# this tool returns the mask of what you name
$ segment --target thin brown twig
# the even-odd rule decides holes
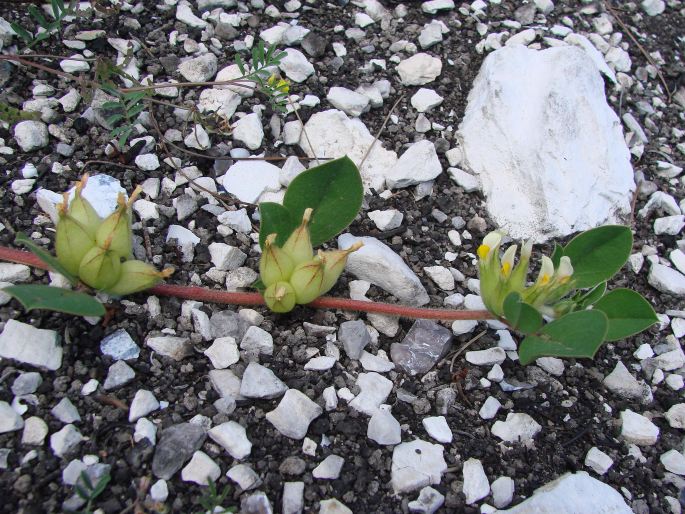
[[[667,103],[670,103],[672,98],[672,94],[663,75],[658,66],[651,56],[639,42],[633,32],[619,16],[615,9],[608,0],[605,5],[612,15],[627,34],[636,45],[648,62],[655,67],[658,76],[665,90],[667,97]]]
[[[486,334],[486,331],[482,331],[464,344],[461,348],[454,353],[450,362],[450,373],[453,373],[453,368],[456,358],[472,344],[478,340]]]
[[[371,144],[364,155],[358,167],[361,168],[366,160],[370,154],[375,144],[379,139],[387,124],[393,112],[398,105],[405,96],[404,93],[393,105],[388,113],[385,118],[382,125]]]
[[[299,114],[298,109],[296,109],[289,96],[288,99],[289,104],[292,108],[295,115],[299,121],[302,126],[302,132],[304,135],[310,150],[314,155],[314,160],[316,160],[317,165],[321,165],[320,160],[317,156],[305,127],[305,125],[302,119]]]

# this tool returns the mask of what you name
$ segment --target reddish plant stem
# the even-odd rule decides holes
[[[367,312],[418,319],[430,319],[450,321],[455,320],[480,320],[495,319],[493,315],[485,310],[461,310],[418,308],[401,305],[367,301],[359,301],[343,298],[321,297],[307,306],[317,308]],[[203,302],[253,306],[265,304],[264,299],[259,293],[222,291],[193,286],[185,286],[169,284],[162,284],[147,290],[151,294],[195,300]],[[29,252],[0,246],[0,260],[23,264],[42,269],[48,269],[47,265],[35,255]]]

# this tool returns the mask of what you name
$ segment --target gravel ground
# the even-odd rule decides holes
[[[9,320],[55,332],[63,352],[59,369],[31,366],[27,360],[4,358],[0,363],[0,399],[22,415],[24,428],[14,426],[5,410],[0,433],[0,487],[4,493],[0,513],[61,512],[75,500],[67,469],[87,469],[96,476],[108,468],[112,481],[96,503],[103,512],[199,512],[204,487],[191,480],[219,467],[218,487],[234,486],[225,503],[246,512],[268,512],[256,491],[264,492],[274,512],[290,512],[282,507],[285,483],[303,483],[304,512],[347,512],[324,501],[335,498],[355,513],[433,512],[411,505],[425,483],[398,493],[392,465],[398,442],[382,445],[368,436],[369,412],[348,405],[370,379],[367,394],[390,406],[404,444],[420,439],[443,452],[444,464],[432,486],[445,500],[437,512],[486,512],[496,502],[489,489],[474,501],[469,496],[479,475],[465,462],[479,461],[490,485],[499,477],[510,477],[515,485],[511,506],[531,497],[536,489],[568,472],[584,471],[619,492],[634,513],[679,512],[685,464],[664,465],[664,453],[684,450],[683,431],[665,413],[682,402],[685,359],[679,343],[685,332],[683,296],[654,289],[648,282],[649,263],[666,263],[673,250],[685,251],[682,227],[671,234],[655,234],[652,217],[633,216],[635,256],[612,283],[642,292],[659,313],[662,323],[635,337],[602,346],[594,360],[543,361],[523,368],[506,345],[507,336],[482,323],[465,331],[428,324],[432,337],[448,334],[451,352],[484,330],[468,351],[505,347],[508,357],[479,365],[460,354],[452,365],[438,356],[433,370],[412,376],[399,368],[376,374],[368,363],[348,357],[343,323],[362,319],[369,332],[365,350],[382,358],[407,336],[414,323],[299,307],[287,315],[138,294],[113,304],[106,320],[89,320],[39,311],[27,313],[8,298],[0,309],[0,322],[12,344],[22,344]],[[391,88],[385,100],[359,117],[373,135],[379,130],[394,101],[400,101],[380,139],[386,149],[402,154],[412,143],[425,139],[433,143],[442,169],[449,168],[448,150],[459,146],[455,132],[464,116],[469,91],[486,55],[498,47],[481,44],[489,35],[504,32],[499,43],[526,29],[534,29],[533,49],[550,47],[553,26],[566,27],[626,50],[630,62],[619,78],[620,90],[607,82],[607,102],[620,117],[630,112],[647,134],[645,143],[622,117],[638,185],[635,213],[659,190],[681,205],[685,196],[683,176],[657,161],[682,166],[685,154],[683,38],[685,3],[671,0],[663,13],[650,17],[637,2],[623,3],[613,11],[635,32],[643,52],[601,2],[558,0],[547,13],[542,2],[473,2],[428,15],[420,2],[381,2],[389,16],[360,29],[359,13],[375,14],[374,2],[236,2],[229,0],[189,4],[196,16],[204,11],[213,34],[177,19],[178,6],[172,1],[129,4],[64,23],[62,30],[34,48],[34,52],[70,56],[79,51],[72,42],[82,40],[93,56],[117,59],[108,37],[141,42],[135,61],[140,78],[151,73],[156,81],[183,80],[178,63],[206,52],[216,55],[219,70],[232,63],[234,52],[279,23],[293,21],[311,31],[304,42],[278,45],[302,50],[314,69],[307,79],[290,85],[296,102],[314,94],[321,104],[300,108],[302,120],[333,107],[327,97],[332,86],[349,88],[389,79]],[[193,191],[169,163],[149,118],[141,120],[140,134],[154,137],[149,149],[112,150],[109,133],[94,117],[86,96],[70,111],[58,100],[78,85],[47,72],[0,62],[0,102],[40,113],[51,135],[38,149],[24,152],[9,125],[0,127],[0,161],[5,172],[0,178],[0,243],[10,247],[19,231],[50,247],[55,230],[37,202],[39,188],[61,193],[85,171],[112,176],[128,191],[143,183],[155,214],[135,222],[137,257],[177,269],[169,282],[223,289],[226,281],[243,284],[257,265],[255,206],[225,193],[220,178],[235,161],[213,160],[250,144],[216,132],[204,159],[171,149],[188,173],[207,178],[227,198],[229,210],[245,209],[253,227],[235,231],[216,218],[225,207]],[[495,227],[479,190],[468,192],[442,171],[424,196],[420,186],[395,189],[387,196],[370,191],[349,233],[377,238],[400,256],[425,287],[431,307],[443,307],[446,296],[478,293],[473,255],[483,235]],[[228,335],[241,356],[226,368],[241,378],[252,361],[270,369],[280,381],[270,381],[279,392],[241,396],[203,351]],[[441,59],[442,73],[425,85],[443,98],[442,104],[425,113],[430,129],[419,132],[423,117],[410,102],[419,87],[403,85],[395,64],[418,51]],[[306,156],[300,146],[283,144],[283,123],[298,120],[292,113],[279,117],[260,95],[243,98],[238,113],[260,113],[265,135],[249,153],[271,156]],[[306,429],[306,439],[289,437],[266,416],[280,404],[285,389],[300,391],[322,410]],[[188,431],[175,448],[164,430],[174,426],[227,427],[243,427],[252,450],[241,454],[241,434],[230,433],[228,446],[204,431],[194,448]],[[504,442],[492,428],[513,413],[527,414],[540,429],[522,442]],[[655,443],[630,444],[621,413],[637,411],[659,428]],[[368,299],[397,302],[388,292],[345,273],[331,295],[347,297],[360,287]],[[156,105],[154,113],[163,134],[188,136],[189,126],[168,107]],[[209,247],[217,242],[243,252],[245,261],[221,270]],[[4,267],[0,271],[0,281],[50,282],[47,272]],[[135,357],[112,356],[100,346],[109,335],[129,335]],[[419,38],[424,26],[437,19],[449,30],[440,42],[421,51]],[[423,268],[436,265],[458,270],[456,284],[446,292]],[[188,228],[199,240],[188,254],[167,234],[175,224]],[[84,439],[60,456],[54,434],[71,425]],[[391,208],[404,215],[398,228],[383,229],[367,213]],[[104,389],[113,365],[124,360],[135,374],[121,386]],[[451,442],[439,441],[424,420],[443,415],[452,434]],[[32,26],[23,6],[1,4],[1,18]],[[633,378],[612,389],[604,380],[621,361]],[[593,447],[610,457],[612,466],[600,473],[585,458]],[[258,479],[238,484],[225,475],[241,463],[252,469]],[[166,445],[178,467],[168,477],[154,467]],[[317,466],[332,454],[345,459],[341,469],[328,475]],[[0,23],[2,53],[15,53],[17,42]],[[330,370],[304,369],[311,358],[334,356]],[[176,353],[155,347],[155,337],[178,336]],[[176,103],[196,104],[202,89],[182,89]],[[199,464],[180,472],[197,449],[210,459],[206,469]],[[501,403],[499,412],[486,420],[481,409],[488,397]],[[27,430],[41,425],[32,418],[43,420],[48,433],[27,443]],[[160,166],[142,170],[141,154],[156,154]],[[37,370],[42,381],[21,389]],[[94,379],[100,386],[86,394],[83,387]],[[150,424],[133,420],[134,406]],[[669,102],[660,77],[675,95]],[[266,388],[271,378],[256,380],[257,388]],[[460,244],[447,234],[456,230]],[[388,381],[390,393],[379,393]],[[66,397],[78,415],[62,402]]]

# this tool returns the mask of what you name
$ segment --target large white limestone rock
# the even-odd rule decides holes
[[[608,223],[623,223],[630,212],[634,183],[629,151],[624,141],[620,120],[606,102],[602,77],[588,55],[576,47],[557,47],[539,51],[516,46],[499,49],[486,58],[470,93],[464,119],[459,130],[464,156],[463,166],[480,176],[489,212],[494,221],[512,237],[540,242]]]
[[[299,144],[309,157],[330,158],[337,158],[347,156],[359,167],[368,150],[373,143],[373,148],[360,168],[360,172],[366,189],[372,188],[379,192],[384,189],[386,177],[397,162],[397,154],[382,147],[381,141],[374,143],[374,137],[363,122],[357,118],[350,119],[341,111],[332,109],[313,114],[307,122],[300,138]]]
[[[611,487],[592,477],[586,472],[581,471],[574,474],[568,473],[538,489],[534,492],[533,496],[511,509],[497,511],[503,514],[526,514],[530,513],[543,514],[582,514],[591,512],[595,514],[629,514],[633,512],[623,499],[622,495]]]

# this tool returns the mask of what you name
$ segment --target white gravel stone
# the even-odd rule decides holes
[[[500,49],[488,55],[473,85],[464,119],[459,129],[466,161],[472,171],[480,176],[489,212],[495,223],[515,239],[531,239],[540,242],[607,223],[623,222],[631,210],[630,199],[635,188],[629,154],[617,116],[605,100],[604,83],[595,66],[582,50],[566,46],[537,51],[521,46]],[[531,134],[545,135],[531,139]]]
[[[648,279],[649,284],[661,292],[671,294],[675,296],[685,297],[685,275],[672,268],[660,264],[654,263],[651,267],[649,272]]]
[[[610,456],[600,450],[596,447],[592,447],[587,453],[585,459],[584,464],[592,469],[600,475],[604,475],[611,467],[613,465],[613,461]]]
[[[326,411],[330,412],[336,409],[338,404],[338,397],[334,386],[330,386],[325,388],[322,394],[322,397],[324,401]]]
[[[438,158],[433,142],[426,140],[421,140],[410,145],[400,157],[395,165],[386,176],[387,187],[393,189],[406,187],[435,179],[442,171],[442,167]]]
[[[639,346],[637,350],[632,354],[636,359],[641,360],[654,356],[654,353],[651,347],[648,343],[644,343]]]
[[[266,331],[256,326],[250,326],[245,333],[241,341],[240,346],[241,349],[253,354],[272,355],[273,353],[273,337]]]
[[[665,11],[666,5],[663,0],[643,0],[640,5],[644,12],[649,16],[657,16],[661,14]]]
[[[373,415],[387,398],[392,390],[393,384],[388,378],[374,372],[368,373],[360,373],[357,378],[356,385],[360,388],[360,392],[350,403],[350,407],[369,416]]]
[[[504,349],[500,347],[495,347],[484,350],[476,351],[470,351],[465,353],[465,358],[469,363],[480,366],[491,366],[495,364],[502,364],[506,358],[506,354]]]
[[[367,437],[380,445],[395,445],[401,443],[401,429],[400,424],[392,414],[388,405],[381,405],[371,417],[368,424],[367,431]]]
[[[417,53],[409,58],[401,61],[397,67],[397,71],[400,77],[401,83],[405,86],[411,86],[424,85],[435,80],[441,74],[442,68],[442,64],[441,60],[426,53]]]
[[[159,219],[159,208],[157,204],[148,200],[142,199],[134,201],[133,208],[136,213],[143,221]]]
[[[376,210],[368,212],[368,216],[374,223],[378,229],[382,231],[391,230],[399,227],[402,223],[404,215],[399,211],[395,209],[389,209],[387,210]]]
[[[671,449],[660,456],[660,462],[665,466],[666,470],[679,475],[685,475],[685,456],[681,453],[674,449]]]
[[[411,492],[429,485],[439,484],[443,473],[448,469],[443,456],[443,446],[439,444],[433,444],[417,439],[411,442],[400,444],[394,448],[392,459],[391,476],[391,484],[395,494]]]
[[[254,113],[250,113],[240,119],[234,124],[232,134],[234,141],[237,141],[243,144],[250,150],[257,150],[262,144],[264,133],[261,120],[258,114]]]
[[[204,353],[210,360],[214,368],[219,369],[224,369],[238,362],[240,358],[238,346],[234,338],[229,336],[228,336],[215,339],[211,346],[206,349]]]
[[[226,474],[227,477],[238,485],[242,491],[253,489],[259,486],[262,482],[258,475],[249,465],[243,464],[237,464],[230,469]]]
[[[603,379],[604,385],[612,392],[626,399],[633,400],[639,400],[644,403],[650,403],[652,400],[652,393],[650,387],[643,381],[637,381],[621,361],[619,361],[612,372]]]
[[[291,48],[284,49],[287,55],[280,62],[279,67],[285,74],[287,78],[297,83],[304,82],[308,77],[314,73],[314,67],[303,53],[298,50]]]
[[[158,169],[160,165],[157,155],[149,153],[137,155],[135,159],[135,163],[141,170],[146,171],[152,171]]]
[[[536,359],[536,364],[541,368],[550,374],[556,376],[562,376],[565,368],[563,360],[553,357],[543,357]]]
[[[213,263],[216,268],[223,271],[231,271],[243,265],[247,257],[248,256],[238,248],[224,243],[213,242],[208,247],[212,263]]]
[[[674,404],[666,413],[665,416],[669,424],[672,428],[676,428],[685,429],[685,403]]]
[[[319,503],[319,509],[318,514],[352,514],[354,512],[337,499],[333,498],[334,499],[320,500]]]
[[[0,265],[0,281],[11,284],[26,282],[30,279],[31,271],[29,267],[22,264],[3,262]]]
[[[14,127],[14,137],[21,150],[25,152],[29,152],[46,147],[49,143],[49,136],[47,127],[44,122],[33,120],[27,120],[17,123]]]
[[[385,244],[372,237],[356,237],[350,234],[343,234],[338,237],[338,248],[346,249],[359,240],[365,245],[349,256],[345,269],[359,279],[364,280],[376,285],[396,297],[404,303],[412,305],[423,305],[429,302],[428,294],[418,278],[414,273],[405,263],[401,257],[394,252]]]
[[[50,446],[54,454],[58,457],[64,457],[77,447],[85,439],[73,424],[67,424],[60,430],[50,435]]]
[[[60,368],[62,360],[62,347],[58,345],[59,336],[55,330],[39,329],[9,318],[0,337],[0,357],[14,360],[34,366],[46,368],[53,371]]]
[[[494,418],[501,407],[501,403],[494,396],[489,396],[485,401],[481,407],[479,411],[479,416],[483,419],[490,419]]]
[[[266,418],[282,435],[294,439],[303,439],[306,435],[310,423],[323,412],[320,406],[315,403],[304,394],[297,390],[293,389],[289,389],[284,395],[276,409],[267,413]]]
[[[133,422],[160,408],[160,404],[153,393],[150,391],[141,389],[137,391],[131,403],[129,410],[129,422]]]
[[[198,124],[193,127],[188,135],[184,139],[184,143],[187,147],[202,151],[211,148],[211,143],[210,138],[203,126]]]
[[[234,459],[241,460],[249,456],[251,452],[252,444],[247,437],[245,428],[235,421],[229,421],[211,428],[208,432],[209,437],[218,444],[222,446]]]
[[[338,87],[337,86],[329,89],[327,96],[327,100],[336,108],[341,110],[350,116],[357,117],[369,110],[369,98],[364,95],[343,87]]]
[[[622,428],[621,435],[627,442],[642,446],[650,446],[656,444],[659,436],[659,428],[646,417],[627,408],[626,410],[621,412],[621,416]]]
[[[382,191],[385,186],[385,177],[398,160],[395,152],[384,149],[381,144],[374,144],[366,160],[362,161],[375,138],[359,118],[349,118],[344,112],[334,109],[313,114],[306,123],[305,128],[309,138],[301,137],[299,144],[309,157],[318,157],[335,158],[347,156],[359,166],[365,189],[373,188],[377,191]]]
[[[422,3],[421,8],[424,13],[431,14],[435,14],[440,11],[447,10],[451,10],[455,8],[455,4],[454,0],[430,0]]]
[[[239,393],[246,398],[273,399],[281,396],[288,390],[287,385],[276,376],[273,371],[255,362],[250,362],[243,375]]]
[[[194,28],[203,29],[207,27],[207,22],[196,16],[193,12],[191,7],[189,3],[185,1],[180,1],[177,6],[175,15],[177,20],[189,26]]]
[[[202,486],[207,486],[209,482],[214,482],[220,477],[221,473],[220,467],[205,453],[198,450],[193,455],[188,464],[182,469],[181,476],[182,480],[186,482],[193,482]]]
[[[441,105],[444,99],[432,89],[425,88],[421,88],[410,98],[411,105],[419,112],[427,112],[440,105]]]
[[[65,424],[80,422],[81,418],[77,409],[67,397],[63,397],[51,410],[51,414]]]
[[[321,356],[310,359],[304,366],[304,370],[321,371],[325,371],[331,369],[335,365],[336,361],[335,357],[325,356]]]
[[[27,445],[43,445],[45,439],[49,431],[47,423],[42,419],[36,416],[28,417],[24,422],[24,428],[21,443]],[[4,420],[1,422],[6,422],[6,418],[4,415],[0,415],[0,420]]]
[[[445,498],[440,492],[429,486],[422,488],[417,499],[408,503],[408,507],[410,512],[422,514],[433,514],[444,504]]]
[[[472,458],[464,462],[463,467],[463,492],[466,498],[465,500],[467,505],[471,505],[484,498],[490,494],[490,485],[480,460]]]
[[[21,416],[5,401],[0,401],[0,434],[20,430],[24,427],[24,422]]]
[[[685,215],[675,215],[673,216],[669,216],[657,218],[654,222],[653,227],[655,235],[678,235],[685,225]]]
[[[163,479],[158,480],[151,486],[150,491],[151,498],[155,501],[160,502],[164,502],[168,497],[168,487],[166,481]]]
[[[179,64],[178,69],[179,73],[189,82],[205,82],[211,80],[217,74],[217,59],[215,55],[211,53],[207,53],[198,57],[192,58],[182,62]]]
[[[137,442],[147,439],[152,445],[156,445],[156,434],[157,430],[156,425],[146,418],[142,417],[143,418],[138,419],[135,426],[134,435],[134,441]]]
[[[386,353],[379,349],[378,355],[374,355],[366,351],[362,351],[362,354],[359,360],[365,371],[369,371],[381,373],[389,372],[395,368],[394,363],[388,359]]]
[[[279,168],[267,162],[258,160],[243,160],[237,162],[229,168],[221,180],[224,187],[228,192],[236,196],[241,202],[250,203],[256,203],[262,193],[267,192],[278,192],[281,188],[279,178],[280,170]]]
[[[180,361],[194,353],[189,339],[184,337],[168,336],[160,336],[156,337],[149,337],[144,344],[159,354],[177,361]]]
[[[423,426],[429,436],[439,442],[448,444],[452,442],[453,438],[453,434],[444,416],[425,417],[422,421]]]
[[[461,335],[472,332],[476,327],[478,325],[478,321],[474,320],[455,320],[451,326],[452,333],[455,335]]]
[[[450,167],[447,171],[454,182],[468,193],[481,190],[481,186],[480,179],[474,175],[457,168]]]
[[[305,485],[304,482],[285,482],[283,486],[282,507],[282,514],[301,514],[304,509],[304,489]]]
[[[453,276],[448,269],[442,266],[429,266],[422,269],[439,288],[445,291],[452,291],[455,286],[455,281]]]
[[[491,428],[491,433],[506,442],[525,442],[533,439],[542,428],[532,417],[525,413],[508,413],[505,421],[496,421]]]
[[[109,367],[107,377],[102,387],[106,390],[113,390],[131,381],[135,376],[135,371],[124,361],[117,361]]]
[[[313,477],[318,479],[336,480],[339,476],[345,461],[342,457],[335,455],[330,455],[324,459],[312,472]]]
[[[490,486],[492,494],[494,506],[499,509],[503,508],[509,505],[512,501],[515,489],[514,480],[507,476],[502,476],[492,482]]]
[[[65,72],[75,74],[83,72],[87,72],[90,70],[90,66],[88,62],[83,60],[84,56],[80,54],[73,54],[70,59],[65,59],[61,60],[59,64],[61,69]]]
[[[227,211],[219,215],[217,218],[220,223],[238,232],[249,234],[252,230],[252,224],[245,208],[234,211]]]

